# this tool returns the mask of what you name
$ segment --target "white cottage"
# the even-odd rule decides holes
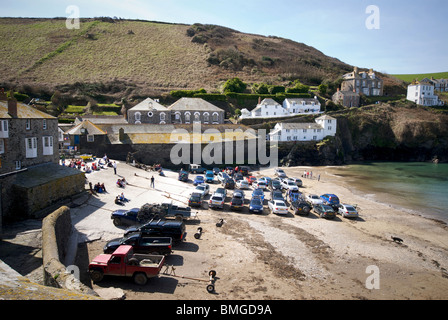
[[[323,140],[326,136],[336,136],[337,123],[336,119],[325,114],[324,116],[317,118],[314,123],[277,123],[274,128],[269,134],[269,139],[273,141],[283,142],[292,141],[319,141]]]
[[[302,114],[317,114],[321,112],[321,105],[319,101],[316,96],[313,98],[289,98],[285,99],[283,103],[283,107],[287,110],[290,116]]]
[[[417,82],[412,84],[408,86],[407,93],[407,100],[414,102],[419,105],[426,106],[434,106],[443,105],[443,101],[439,100],[438,96],[434,94],[434,85],[429,82],[425,82]]]

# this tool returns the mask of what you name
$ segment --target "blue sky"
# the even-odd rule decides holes
[[[448,35],[448,1],[444,0],[409,1],[399,0],[317,0],[313,1],[295,0],[245,0],[145,0],[16,0],[7,2],[2,0],[0,17],[68,17],[67,6],[74,5],[78,7],[81,17],[92,17],[105,16],[190,24],[196,23],[215,24],[232,28],[242,32],[283,37],[312,46],[330,56],[335,57],[349,64],[394,74],[443,72],[448,71]],[[366,28],[366,20],[373,23],[378,22],[379,29]],[[379,10],[374,12],[365,10],[372,4]]]

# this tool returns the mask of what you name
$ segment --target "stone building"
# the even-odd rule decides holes
[[[158,101],[148,98],[143,101],[127,111],[127,119],[129,124],[164,124],[171,123],[171,111],[166,107],[162,105]]]
[[[180,99],[173,104],[168,108],[171,112],[171,119],[170,123],[175,124],[192,124],[196,123],[207,124],[223,124],[225,119],[225,111],[206,101],[200,98],[187,98],[185,97]]]
[[[367,72],[360,72],[356,66],[353,72],[343,75],[343,81],[341,85],[341,91],[347,92],[345,91],[355,92],[359,94],[363,94],[367,96],[383,96],[383,80],[378,77],[372,69]]]
[[[336,93],[332,96],[332,101],[337,104],[341,105],[348,108],[355,107],[359,107],[360,105],[360,96],[358,93],[351,91],[342,91],[338,89]]]
[[[0,90],[0,224],[0,237],[2,224],[7,220],[14,220],[32,217],[37,217],[45,213],[46,208],[64,198],[84,190],[84,175],[72,169],[59,166],[58,119],[40,110],[7,97],[3,90]]]

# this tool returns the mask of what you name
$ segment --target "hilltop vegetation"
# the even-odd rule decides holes
[[[448,78],[448,72],[439,72],[441,73],[437,73],[417,74],[405,74],[391,75],[394,77],[407,82],[411,82],[414,80],[419,80],[419,81],[425,78],[429,78],[434,77],[435,79],[439,79],[443,78],[444,79]]]
[[[353,67],[304,44],[273,36],[268,37],[244,33],[220,26],[195,24],[189,25],[163,23],[146,21],[103,18],[81,19],[81,29],[68,30],[65,25],[65,19],[50,19],[0,18],[0,71],[3,76],[0,85],[33,96],[45,95],[49,97],[57,90],[76,99],[94,98],[100,102],[116,102],[123,98],[134,99],[150,96],[161,96],[175,90],[197,90],[202,87],[209,93],[219,93],[223,84],[229,79],[237,77],[250,85],[258,83],[285,86],[297,81],[309,86],[317,86],[323,82],[334,82]]]

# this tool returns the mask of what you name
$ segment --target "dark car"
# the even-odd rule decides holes
[[[262,213],[263,211],[263,204],[262,200],[258,197],[253,197],[249,205],[249,211],[252,213]]]
[[[244,203],[244,202],[243,198],[233,196],[230,203],[230,208],[233,210],[242,210]]]
[[[202,194],[198,193],[192,193],[189,199],[188,204],[191,207],[200,207],[202,206],[202,202],[203,198]]]
[[[299,198],[295,201],[294,201],[290,204],[290,208],[296,216],[297,215],[303,215],[308,216],[311,210],[311,206],[304,200]]]
[[[243,174],[243,176],[247,176],[249,173],[249,167],[245,166],[241,166],[239,169],[239,172]]]
[[[185,223],[183,221],[163,220],[152,220],[142,225],[128,228],[125,232],[124,236],[130,235],[129,234],[138,232],[142,234],[142,236],[161,237],[168,237],[172,238],[174,244],[177,244],[186,239]]]
[[[243,180],[244,178],[243,174],[239,173],[235,173],[234,176],[234,180],[236,181]]]
[[[235,182],[234,180],[230,178],[225,178],[227,179],[223,180],[222,185],[225,187],[223,188],[230,189],[234,189],[235,187]]]
[[[336,215],[336,213],[332,207],[328,205],[322,204],[318,204],[314,205],[314,210],[321,218],[334,219]]]
[[[285,201],[285,199],[284,199],[282,191],[278,190],[274,190],[272,191],[271,192],[271,200],[280,200]]]
[[[272,179],[270,184],[269,185],[272,191],[273,190],[280,190],[282,189],[281,182],[279,180],[273,179]]]
[[[138,224],[144,222],[139,220],[138,216],[139,208],[134,208],[129,210],[123,209],[113,211],[111,215],[111,219],[112,219],[115,226],[130,226]]]
[[[142,237],[140,233],[136,233],[120,238],[114,239],[110,241],[104,246],[103,251],[106,254],[110,254],[114,252],[120,245],[132,245],[134,253],[147,254],[156,254],[167,255],[171,254],[172,250],[172,239],[169,237]]]

